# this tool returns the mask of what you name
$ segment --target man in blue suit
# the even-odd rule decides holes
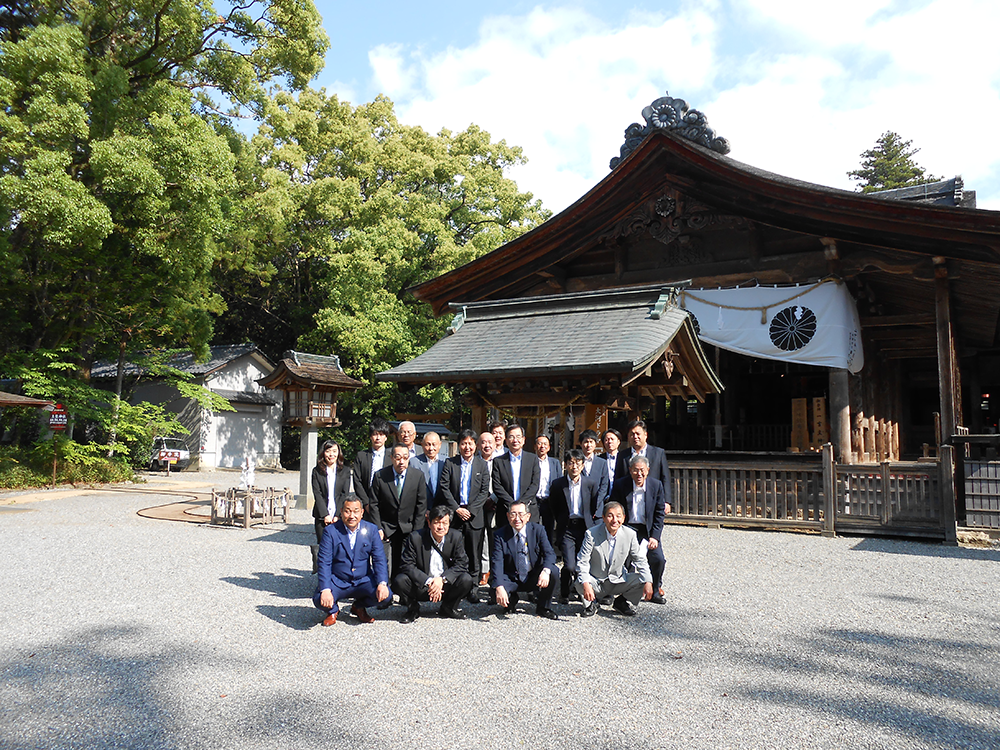
[[[520,592],[536,592],[536,614],[550,620],[560,619],[550,607],[556,584],[556,557],[543,526],[537,523],[529,522],[530,514],[524,500],[515,500],[511,504],[507,513],[508,525],[496,529],[494,545],[490,563],[491,586],[495,591],[496,601],[509,615],[515,612]]]
[[[363,623],[375,622],[365,609],[370,606],[388,607],[392,601],[392,593],[389,588],[386,559],[378,528],[372,523],[362,520],[364,509],[361,501],[355,494],[349,494],[344,498],[339,521],[326,526],[318,554],[319,582],[313,598],[315,606],[328,614],[321,625],[330,626],[336,623],[340,610],[338,601],[352,596],[355,600],[350,611]]]
[[[618,452],[617,465],[614,473],[616,483],[619,478],[626,478],[630,471],[630,460],[639,454],[647,459],[649,468],[649,478],[658,480],[663,486],[665,506],[665,513],[671,513],[671,498],[672,488],[668,464],[664,450],[648,443],[648,429],[646,423],[642,420],[636,419],[629,423],[627,433],[629,449],[623,449]],[[654,577],[654,586],[658,583]]]
[[[658,480],[650,476],[650,460],[641,455],[631,457],[628,474],[616,480],[611,495],[610,501],[619,503],[624,507],[626,525],[636,531],[639,541],[646,542],[647,555],[654,591],[651,601],[657,604],[665,604],[665,599],[658,589],[665,566],[665,560],[660,542],[664,523],[664,511],[665,505],[663,484]]]

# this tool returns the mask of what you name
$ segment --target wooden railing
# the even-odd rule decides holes
[[[674,506],[672,511],[680,517],[712,521],[737,520],[748,525],[771,527],[791,527],[821,531],[824,511],[823,474],[819,463],[813,466],[775,463],[761,464],[672,461],[670,465]]]
[[[953,541],[955,534],[952,449],[947,445],[940,462],[899,463],[886,461],[879,464],[847,465],[834,464],[832,446],[826,445],[821,460],[809,463],[786,461],[714,461],[670,460],[673,509],[667,521],[677,523],[696,523],[819,531],[829,535],[842,531],[930,537]]]

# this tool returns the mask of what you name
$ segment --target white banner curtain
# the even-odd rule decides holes
[[[843,283],[833,278],[810,285],[703,289],[689,289],[681,292],[679,303],[694,316],[700,340],[722,348],[751,356],[848,370],[853,373],[859,372],[864,365],[856,303]]]

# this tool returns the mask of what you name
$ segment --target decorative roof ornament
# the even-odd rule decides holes
[[[625,142],[621,148],[620,156],[612,158],[609,165],[612,170],[626,157],[649,135],[655,131],[672,131],[685,138],[724,155],[729,153],[730,147],[728,140],[716,135],[714,130],[707,125],[707,119],[701,111],[690,109],[686,101],[668,96],[656,99],[641,111],[646,123],[645,127],[635,122],[625,130]]]

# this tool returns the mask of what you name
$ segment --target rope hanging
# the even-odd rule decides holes
[[[706,305],[718,308],[740,311],[761,311],[761,324],[767,324],[767,311],[772,307],[780,307],[805,295],[825,283],[840,283],[839,279],[828,277],[785,299],[765,306],[740,306],[721,304],[704,299],[686,290],[680,291],[680,305],[686,309],[684,301],[687,297]]]

